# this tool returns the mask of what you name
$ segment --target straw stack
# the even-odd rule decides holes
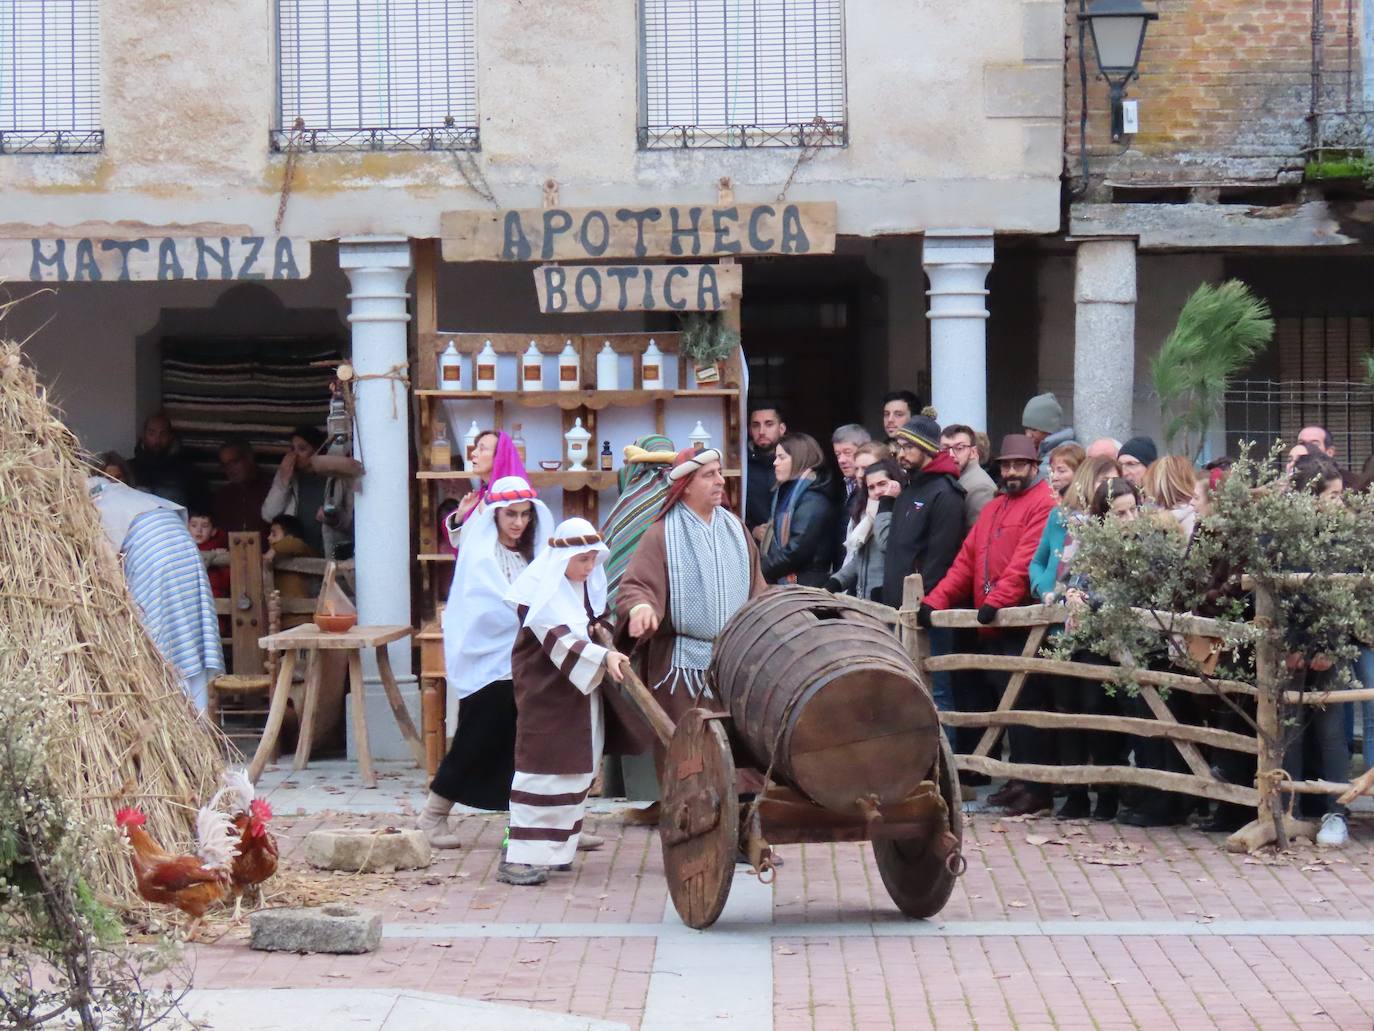
[[[7,685],[38,682],[58,716],[50,760],[55,782],[67,788],[93,826],[111,827],[117,807],[134,804],[146,810],[150,835],[169,850],[181,850],[188,844],[193,811],[213,794],[223,762],[222,738],[190,706],[175,671],[164,662],[142,626],[116,557],[103,534],[95,505],[89,497],[77,441],[47,402],[44,391],[12,342],[0,343],[0,599],[0,705]],[[116,835],[91,843],[97,851],[93,889],[118,904],[139,904],[127,855],[120,850]]]

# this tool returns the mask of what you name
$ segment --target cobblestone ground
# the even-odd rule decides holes
[[[503,821],[486,815],[455,819],[465,843],[422,872],[334,877],[303,870],[292,854],[315,826],[408,824],[405,802],[419,802],[419,787],[400,775],[370,794],[352,790],[346,766],[332,787],[318,771],[312,786],[300,791],[300,776],[273,794],[285,864],[280,902],[308,883],[383,911],[387,932],[381,952],[359,958],[252,953],[246,946],[246,928],[211,922],[218,940],[195,947],[196,988],[346,987],[415,989],[607,1020],[633,1027],[920,1028],[1369,1028],[1374,1021],[1374,827],[1357,815],[1344,850],[1301,849],[1264,859],[1225,854],[1220,838],[1189,829],[1154,830],[971,814],[964,844],[969,868],[937,921],[906,921],[886,897],[868,845],[806,845],[781,848],[786,863],[771,890],[739,872],[724,919],[705,933],[684,929],[668,905],[656,834],[601,812],[590,821],[608,844],[541,888],[513,888],[494,881]]]

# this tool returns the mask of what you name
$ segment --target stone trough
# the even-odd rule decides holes
[[[379,912],[338,903],[314,907],[266,909],[253,913],[250,919],[250,947],[255,950],[305,953],[356,954],[373,952],[380,947],[382,932],[382,918]]]

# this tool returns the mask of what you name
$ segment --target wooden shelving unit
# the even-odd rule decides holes
[[[530,427],[538,424],[543,443],[536,451],[549,451],[549,440],[557,439],[556,456],[563,456],[562,435],[579,417],[591,436],[587,472],[540,469],[540,459],[554,460],[555,452],[527,454],[527,474],[557,516],[581,515],[599,526],[604,510],[618,498],[615,492],[625,444],[650,432],[671,435],[679,449],[688,445],[689,426],[679,425],[684,417],[701,415],[726,459],[730,504],[742,514],[745,451],[743,397],[745,370],[741,351],[723,363],[720,381],[696,388],[687,363],[680,357],[678,333],[534,334],[441,332],[438,323],[438,242],[430,242],[416,247],[416,302],[411,369],[416,466],[413,538],[423,723],[428,768],[432,773],[445,749],[443,640],[437,617],[452,574],[453,558],[440,545],[437,511],[443,500],[473,476],[462,469],[464,429],[454,416],[449,423],[454,469],[430,468],[431,442],[438,421],[460,411],[482,413],[476,419],[480,428],[510,430],[520,421],[532,446]],[[465,375],[473,375],[473,358],[488,339],[507,369],[515,368],[532,339],[544,356],[557,356],[569,340],[579,355],[579,390],[441,390],[437,378],[437,357],[452,341],[466,358]],[[639,359],[652,337],[664,357],[665,369],[677,366],[669,389],[643,390]],[[620,390],[595,391],[596,358],[606,341],[620,357]],[[739,296],[735,294],[722,312],[727,326],[740,330]],[[599,469],[599,444],[611,440],[614,469]],[[555,363],[551,359],[545,366],[546,384]],[[518,385],[518,379],[508,376],[502,387]]]

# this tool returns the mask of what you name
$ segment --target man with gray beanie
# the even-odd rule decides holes
[[[1037,448],[1040,459],[1040,474],[1044,479],[1049,477],[1049,454],[1056,447],[1076,440],[1074,427],[1065,425],[1062,407],[1052,391],[1032,397],[1025,405],[1022,418],[1023,434],[1031,439]]]

